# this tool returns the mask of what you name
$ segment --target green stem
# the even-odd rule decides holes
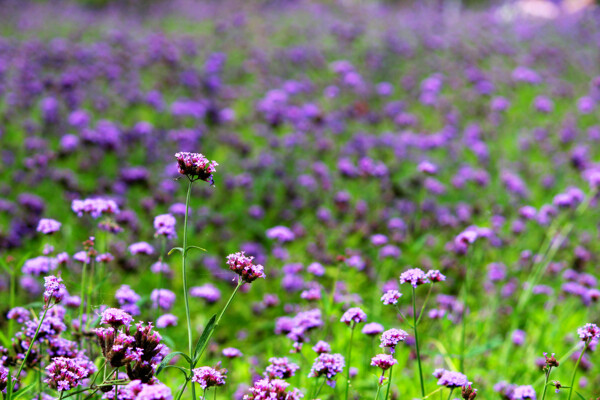
[[[469,276],[469,266],[467,261],[465,268],[465,274],[463,288],[463,305],[462,324],[461,336],[460,353],[460,370],[463,374],[465,372],[464,365],[465,358],[466,338],[466,318],[468,307],[469,283],[468,274]]]
[[[453,392],[454,388],[451,388],[449,395],[447,399],[448,400],[450,400]]]
[[[237,285],[233,292],[232,293],[226,304],[219,315],[215,323],[215,328],[218,326],[225,312],[228,308],[231,303],[237,292],[244,283],[242,280],[239,280]],[[212,336],[212,331],[211,334],[208,339]]]
[[[186,204],[184,222],[183,242],[182,257],[182,270],[183,290],[186,314],[188,337],[188,343],[189,357],[193,358],[192,354],[193,350],[193,337],[191,319],[188,295],[187,276],[186,266],[187,246],[187,234],[188,218],[189,206],[193,181],[189,179],[186,198]],[[192,400],[196,400],[195,389],[193,381],[191,386]],[[190,372],[193,368],[193,361],[190,364]]]
[[[546,372],[545,377],[544,388],[541,400],[545,400],[547,390],[548,382],[551,370],[551,368],[550,366]]]
[[[376,390],[375,400],[379,400],[379,395],[381,388],[382,385],[380,384],[378,384],[377,391]]]
[[[383,400],[387,400],[389,397],[390,389],[392,384],[392,380],[393,364],[390,368],[388,385],[386,391],[385,399]]]
[[[62,400],[63,399],[64,391],[60,391],[59,398],[59,400]]]
[[[12,391],[14,392],[14,386],[16,385],[16,381],[20,378],[21,374],[30,353],[33,347],[35,341],[38,335],[48,310],[50,309],[50,306],[45,306],[43,314],[37,327],[34,335],[28,347],[28,349],[17,372],[15,382],[11,385],[13,385]]]
[[[574,369],[573,372],[569,389],[569,393],[568,400],[571,400],[574,384],[577,370],[581,360],[589,344],[589,339],[587,342],[586,340],[584,347],[581,352],[580,356],[579,356]]]
[[[83,312],[85,304],[85,284],[86,276],[87,262],[84,262],[82,268],[81,282],[80,287],[81,285],[80,296],[79,319],[79,329],[82,336],[83,338]]]
[[[425,397],[425,393],[422,370],[421,361],[419,344],[418,335],[417,318],[416,305],[416,290],[413,286],[412,292],[413,290],[413,318],[414,324],[413,328],[415,336],[415,343],[417,355],[417,360],[419,372],[420,384],[421,393],[421,397]]]
[[[326,381],[325,377],[323,380],[323,381],[319,387],[314,397],[316,399],[323,387]]]
[[[345,399],[348,400],[349,395],[350,379],[351,358],[352,346],[353,337],[354,333],[355,324],[353,321],[351,328],[351,333],[350,340],[347,353],[347,382],[345,394]]]

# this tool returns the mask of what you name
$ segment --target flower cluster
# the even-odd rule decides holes
[[[88,198],[90,199],[78,200],[73,200],[71,206],[72,210],[81,218],[84,214],[89,214],[92,218],[96,219],[104,215],[110,215],[117,214],[121,211],[115,201],[110,199],[96,198]]]
[[[201,153],[179,152],[175,154],[177,160],[178,168],[179,173],[186,176],[191,180],[195,180],[199,179],[207,182],[212,185],[214,185],[213,173],[216,172],[216,167],[219,164],[214,161],[210,161]]]
[[[457,388],[465,386],[470,384],[467,378],[464,374],[458,372],[445,370],[443,369],[438,369],[433,373],[434,377],[438,378],[437,385],[444,386],[450,388]]]
[[[310,371],[309,376],[318,378],[324,376],[327,380],[327,384],[332,387],[335,387],[335,381],[334,379],[336,375],[342,372],[345,365],[344,357],[340,354],[321,353],[317,358],[313,364]]]
[[[47,307],[52,303],[56,304],[62,301],[66,293],[66,289],[61,278],[54,276],[48,276],[44,278],[45,283],[44,284],[44,302]]]
[[[227,370],[218,368],[214,368],[205,366],[205,367],[196,368],[192,370],[193,376],[191,381],[198,383],[202,389],[206,389],[212,387],[216,387],[225,385],[225,382]]]
[[[155,232],[155,236],[163,236],[169,239],[176,238],[177,235],[175,230],[176,220],[174,216],[170,214],[162,214],[156,216],[153,221]]]
[[[582,341],[587,341],[592,339],[596,339],[600,338],[600,329],[596,324],[588,323],[582,327],[577,330],[578,335]]]
[[[267,366],[265,370],[265,376],[270,379],[287,379],[295,375],[295,372],[300,368],[297,364],[290,362],[287,357],[282,357],[280,358],[274,357],[269,359],[270,365]]]
[[[296,389],[290,392],[286,392],[286,390],[290,384],[282,380],[278,379],[270,380],[266,378],[256,381],[252,387],[248,389],[249,393],[243,396],[243,400],[298,400],[304,397],[300,391]]]
[[[59,231],[61,226],[61,223],[53,219],[44,218],[40,220],[36,229],[37,231],[47,235],[49,235]]]
[[[253,264],[254,257],[250,256],[246,256],[244,251],[239,252],[228,255],[226,263],[232,271],[239,275],[241,280],[244,282],[250,283],[259,278],[265,278],[264,267],[258,264]]]
[[[347,310],[341,317],[340,322],[342,322],[349,326],[353,326],[359,323],[365,322],[367,318],[366,313],[359,308],[355,307]]]
[[[87,360],[82,360],[76,358],[72,359],[64,357],[55,357],[50,364],[46,367],[47,377],[45,381],[50,387],[59,391],[59,392],[71,390],[81,384],[82,380],[90,376],[94,372],[89,369]]]
[[[406,340],[408,337],[408,333],[400,329],[392,328],[382,333],[380,341],[381,341],[380,348],[389,348],[391,353],[394,354],[396,346],[401,342]]]

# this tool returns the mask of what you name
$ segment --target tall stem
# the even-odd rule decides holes
[[[571,400],[576,374],[578,367],[583,356],[589,344],[589,339],[587,342],[586,340],[584,347],[581,352],[580,356],[579,356],[574,369],[573,372],[569,389],[569,393],[568,400]]]
[[[41,328],[41,326],[44,320],[48,310],[51,307],[48,305],[49,306],[45,306],[43,314],[39,322],[34,335],[32,338],[27,351],[24,357],[15,377],[19,378],[27,360],[29,355],[31,352],[32,348]],[[12,391],[14,391],[14,386],[16,385],[16,379],[14,383],[12,383],[13,387]]]
[[[455,388],[451,388],[449,395],[447,400],[450,400],[454,389]]]
[[[379,395],[381,388],[381,384],[378,384],[377,391],[376,390],[375,400],[379,400]]]
[[[189,357],[193,359],[193,337],[190,312],[188,295],[187,278],[186,266],[187,248],[187,235],[188,215],[191,192],[193,182],[190,178],[188,182],[188,186],[186,198],[186,204],[184,222],[183,244],[182,253],[182,272],[183,290],[186,314],[188,337],[188,343]],[[192,382],[191,389],[192,387],[192,399],[196,400],[194,383]],[[190,363],[190,372],[193,368],[193,363]]]
[[[356,324],[353,321],[351,328],[351,333],[350,340],[347,353],[347,381],[345,395],[345,399],[347,400],[349,396],[350,378],[351,359],[352,345],[354,330]]]
[[[543,394],[541,400],[545,400],[547,389],[549,377],[551,369],[551,367],[548,367],[547,372],[546,370],[545,378]]]
[[[415,338],[415,343],[417,355],[417,360],[419,372],[420,384],[421,393],[421,397],[425,397],[425,393],[422,370],[420,352],[418,334],[418,328],[417,326],[418,320],[416,308],[416,290],[413,286],[413,319],[414,323],[413,327]]]
[[[236,294],[239,289],[244,283],[242,280],[239,280],[237,285],[236,287],[229,298],[226,304],[219,315],[217,319],[215,325],[215,329],[217,325],[218,326],[225,312],[228,308],[229,306]],[[212,337],[212,332],[211,335]],[[209,338],[210,340],[210,335]]]
[[[86,284],[85,286],[86,276],[87,262],[84,262],[82,267],[81,284],[80,296],[79,319],[79,329],[81,334],[83,339],[83,312],[85,304],[85,290]]]
[[[387,400],[389,398],[390,388],[392,384],[392,380],[393,364],[390,368],[388,385],[386,391],[385,399],[383,400]]]
[[[467,260],[465,267],[465,273],[463,289],[463,302],[464,306],[463,310],[462,321],[461,342],[460,347],[460,371],[465,374],[464,363],[465,356],[466,338],[466,316],[468,308],[469,282],[468,278],[469,272],[469,266]]]

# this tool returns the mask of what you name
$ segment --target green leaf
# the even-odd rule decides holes
[[[13,399],[15,399],[15,400],[21,397],[26,394],[37,385],[37,383],[33,383],[19,390],[14,396]]]
[[[179,355],[183,356],[190,364],[192,363],[190,357],[182,352],[171,352],[163,359],[157,368],[156,373],[157,376],[168,364],[173,358]]]
[[[175,247],[171,249],[168,253],[168,255],[171,255],[174,251],[178,251],[183,253],[183,248],[179,247]]]
[[[207,250],[203,248],[196,246],[191,245],[187,247],[187,250],[191,249],[195,249],[205,252],[207,252]]]
[[[181,371],[184,375],[185,379],[189,378],[188,377],[187,372],[188,370],[180,366],[172,365],[167,365],[162,369],[164,370],[168,368],[175,368]]]
[[[196,345],[194,353],[194,366],[200,357],[203,353],[208,343],[209,338],[210,338],[215,327],[216,318],[216,314],[211,317],[211,318],[207,324],[203,332]]]
[[[575,391],[575,393],[579,396],[581,400],[586,400],[579,392]]]

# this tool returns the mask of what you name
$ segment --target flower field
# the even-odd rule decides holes
[[[457,11],[385,3],[288,1],[256,2],[229,1],[126,4],[96,7],[68,4],[0,2],[0,388],[4,399],[142,400],[217,399],[270,400],[428,399],[583,400],[600,398],[600,370],[595,352],[600,338],[599,237],[600,161],[600,16],[595,8],[549,21],[519,16],[506,7]]]

